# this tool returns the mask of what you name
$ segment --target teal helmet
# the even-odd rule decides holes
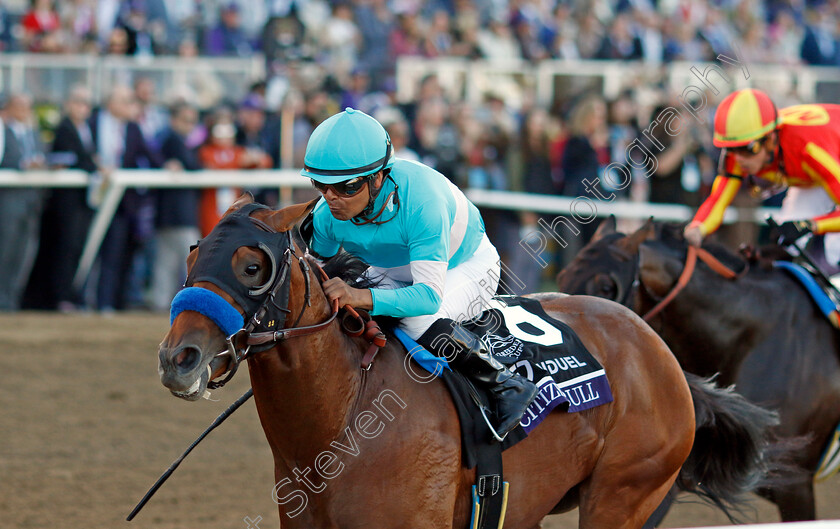
[[[391,167],[394,162],[394,155],[389,136],[384,128],[377,120],[361,111],[348,107],[344,111],[330,117],[316,127],[309,139],[305,152],[304,167],[301,171],[301,175],[325,184],[333,184],[362,176],[370,175]]]

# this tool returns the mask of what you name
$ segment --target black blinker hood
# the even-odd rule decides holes
[[[205,281],[214,284],[232,297],[240,306],[244,312],[246,322],[255,315],[264,303],[266,297],[272,290],[285,263],[283,257],[290,248],[291,242],[290,232],[265,231],[264,224],[249,216],[254,210],[269,208],[259,204],[249,204],[221,219],[208,236],[198,242],[199,255],[185,283],[186,288],[192,286],[197,282]],[[234,273],[231,263],[234,253],[242,246],[261,249],[271,262],[271,273],[266,283],[251,289],[241,283]],[[273,300],[258,327],[274,330],[284,324],[288,302],[289,288],[287,283],[279,294],[279,299]]]

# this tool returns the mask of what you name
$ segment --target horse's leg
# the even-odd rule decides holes
[[[650,486],[650,480],[630,478],[634,473],[632,469],[618,470],[622,467],[610,465],[607,469],[596,472],[581,488],[581,500],[579,512],[579,529],[641,529],[660,503],[666,496],[677,476],[678,471],[654,488]]]
[[[771,490],[764,490],[760,491],[760,495],[775,503],[779,510],[782,522],[801,521],[810,521],[816,519],[815,498],[813,483],[808,481],[777,487]]]
[[[677,487],[672,486],[664,500],[660,504],[644,525],[642,529],[653,529],[659,526],[659,524],[663,521],[674,501],[678,493]]]

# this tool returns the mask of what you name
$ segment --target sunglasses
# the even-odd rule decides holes
[[[728,150],[734,154],[746,155],[755,155],[759,153],[764,143],[765,138],[760,138],[752,141],[746,145],[737,147],[728,148]]]
[[[346,181],[333,184],[325,184],[312,179],[311,179],[313,187],[320,192],[325,194],[331,188],[335,194],[344,197],[349,197],[353,196],[363,189],[369,178],[362,176]]]

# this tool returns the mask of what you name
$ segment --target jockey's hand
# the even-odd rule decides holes
[[[337,278],[331,278],[324,282],[322,286],[324,291],[331,303],[337,298],[340,308],[345,305],[370,311],[373,307],[372,300],[372,295],[369,289],[359,289],[351,287],[341,279]]]
[[[813,223],[809,220],[801,220],[799,221],[787,221],[782,223],[778,228],[777,238],[779,246],[788,246],[794,243],[801,237],[812,232],[814,228]]]
[[[699,248],[701,246],[703,238],[703,234],[701,228],[699,224],[691,223],[684,230],[683,234],[686,241],[689,245]]]

